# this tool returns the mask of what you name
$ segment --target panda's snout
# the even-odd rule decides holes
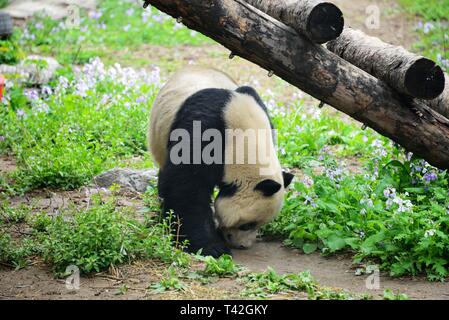
[[[242,244],[237,241],[234,241],[234,237],[233,234],[228,232],[228,233],[225,234],[226,242],[234,248],[237,249],[241,250],[245,250],[249,248],[249,246]]]

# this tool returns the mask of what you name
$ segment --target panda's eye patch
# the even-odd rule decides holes
[[[252,222],[248,223],[241,225],[238,229],[242,231],[247,231],[252,230],[256,228],[257,224],[256,222]]]

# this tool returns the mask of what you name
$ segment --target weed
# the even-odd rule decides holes
[[[274,294],[285,292],[302,292],[306,293],[309,299],[317,300],[318,299],[336,299],[341,300],[354,298],[353,296],[342,291],[337,291],[320,287],[309,272],[303,272],[296,274],[291,274],[279,275],[272,269],[268,267],[268,270],[262,273],[250,273],[243,278],[243,282],[246,284],[246,288],[242,295],[253,297],[266,298]]]
[[[217,276],[221,277],[228,276],[234,276],[242,269],[235,264],[231,256],[227,255],[223,255],[216,259],[210,256],[204,257],[198,256],[198,258],[205,262],[205,268],[202,273],[209,276]]]
[[[151,284],[149,288],[153,290],[153,292],[157,293],[161,293],[170,290],[179,291],[183,291],[185,290],[187,286],[178,277],[176,269],[172,267],[169,267],[167,273],[166,277],[165,275],[158,283]]]
[[[130,217],[129,213],[118,208],[112,199],[103,204],[98,198],[91,207],[87,210],[62,214],[56,217],[46,228],[46,232],[41,234],[39,238],[42,244],[43,256],[45,260],[53,265],[56,272],[61,272],[69,265],[75,265],[84,273],[101,270],[113,265],[128,262],[138,258],[159,259],[165,262],[174,262],[182,266],[188,264],[188,256],[178,249],[172,247],[170,225],[168,221],[150,226],[146,226]]]

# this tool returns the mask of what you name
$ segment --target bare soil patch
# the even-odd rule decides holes
[[[317,253],[306,255],[301,253],[297,250],[286,248],[279,242],[258,242],[251,250],[233,252],[235,261],[255,271],[264,271],[269,265],[279,273],[296,273],[307,270],[324,286],[343,289],[353,293],[361,294],[366,293],[381,298],[385,289],[390,289],[404,293],[413,299],[428,299],[449,300],[449,283],[433,283],[428,281],[422,277],[393,278],[381,273],[380,280],[380,287],[376,290],[369,290],[366,286],[367,275],[355,276],[356,266],[353,265],[351,256],[339,254],[337,256],[325,257]]]

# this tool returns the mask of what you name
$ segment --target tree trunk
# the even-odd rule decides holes
[[[449,75],[445,73],[445,88],[442,94],[435,99],[431,100],[421,101],[423,103],[427,105],[434,110],[449,119]]]
[[[327,43],[327,48],[349,62],[378,78],[384,81],[401,93],[417,98],[424,99],[433,99],[442,93],[444,86],[444,75],[442,69],[432,61],[423,57],[409,52],[402,47],[394,46],[381,41],[377,38],[368,36],[361,31],[349,28],[345,28],[340,37]]]
[[[299,33],[304,35],[312,41],[320,44],[337,38],[343,30],[344,24],[343,12],[335,5],[326,1],[316,0],[244,0],[248,3],[296,30]]]
[[[337,56],[321,46],[312,43],[290,28],[251,6],[242,0],[147,0],[150,4],[176,18],[181,17],[185,25],[206,35],[227,47],[231,52],[257,64],[262,67],[273,72],[283,79],[325,103],[334,107],[395,141],[408,150],[424,158],[433,165],[443,169],[449,169],[449,120],[434,111],[420,102],[405,98],[392,89],[388,85]]]

